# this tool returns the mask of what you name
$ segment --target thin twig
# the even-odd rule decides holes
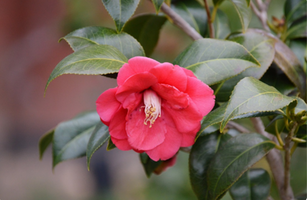
[[[280,152],[276,149],[274,148],[268,153],[266,157],[269,165],[270,165],[271,171],[275,180],[279,193],[281,199],[284,200],[290,200],[294,199],[294,195],[291,186],[288,187],[287,191],[284,190],[285,186],[284,185],[284,175],[285,169],[284,171],[282,159]],[[276,137],[266,132],[262,120],[258,117],[254,118],[251,118],[252,124],[253,122],[254,127],[258,133],[276,142],[278,142],[277,141]]]
[[[253,11],[260,21],[262,25],[265,30],[270,31],[270,30],[267,24],[267,10],[270,0],[266,0],[265,4],[264,2],[263,4],[262,0],[257,0],[258,8],[257,7],[251,0],[250,4]]]
[[[207,0],[204,0],[204,3],[207,15],[207,21],[209,28],[209,30],[210,38],[214,38],[214,31],[213,22],[211,18],[210,12]]]
[[[174,24],[184,31],[184,32],[194,40],[202,39],[203,37],[192,27],[183,19],[166,4],[164,2],[161,7],[161,11],[171,18]]]

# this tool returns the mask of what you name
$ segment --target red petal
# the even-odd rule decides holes
[[[109,125],[110,121],[113,117],[115,113],[116,113],[120,106],[120,101],[119,103],[115,97],[115,94],[117,90],[117,88],[111,88],[113,89],[109,89],[102,93],[98,98],[96,102],[96,105],[97,111],[102,121],[107,125]]]
[[[128,115],[138,107],[140,103],[141,103],[143,98],[143,94],[139,93],[131,93],[131,94],[127,96],[128,97],[124,100],[123,104],[123,108],[128,109],[128,112],[126,116],[126,120],[128,120]]]
[[[127,114],[127,110],[121,108],[114,116],[110,123],[109,128],[109,130],[111,137],[118,139],[128,139],[125,127],[126,125],[126,121],[125,119]]]
[[[184,71],[187,76],[197,78],[192,71],[185,68],[183,68]]]
[[[196,128],[196,129],[188,133],[182,133],[182,138],[183,136],[182,140],[181,147],[188,147],[194,144],[195,142],[195,138],[197,133],[200,129],[201,124],[199,122],[199,126],[197,127]]]
[[[178,131],[179,131],[182,133],[188,133],[194,130],[198,127],[199,127],[199,124],[203,117],[202,116],[199,112],[194,102],[191,101],[188,107],[184,109],[176,110],[178,109],[173,109],[166,104],[162,104],[162,110],[166,111],[172,118],[173,119]]]
[[[165,119],[166,129],[167,127],[167,132],[165,135],[165,139],[163,143],[151,150],[146,151],[146,152],[151,159],[155,161],[162,160],[167,160],[173,157],[178,151],[179,150],[182,139],[182,135],[180,134],[176,128],[174,123],[170,116],[166,113],[162,113]]]
[[[152,68],[160,63],[152,59],[146,57],[136,56],[138,57],[134,57],[129,60],[128,63],[124,64],[119,71],[118,75],[117,80],[118,85],[122,85],[130,76],[140,73],[145,72],[147,72]]]
[[[214,92],[210,87],[201,81],[195,78],[188,77],[188,81],[187,88],[185,92],[189,95],[192,100],[196,105],[203,116],[207,115],[213,108],[215,103],[215,99]]]
[[[156,66],[150,70],[150,73],[154,74],[157,78],[159,83],[167,84],[175,87],[179,90],[181,91],[185,91],[186,89],[187,80],[187,76],[182,68],[177,65],[174,66],[173,64],[169,63],[163,63],[161,64]]]
[[[172,86],[163,84],[156,84],[152,86],[152,89],[164,100],[173,108],[176,109],[181,109],[186,108],[189,104],[189,98],[187,94],[180,91],[176,88]]]
[[[144,108],[139,107],[139,108],[134,111],[129,115],[129,119],[126,124],[126,129],[128,137],[128,140],[130,144],[134,149],[141,150],[146,150],[153,149],[164,141],[165,137],[166,130],[165,126],[164,117],[158,117],[150,129],[150,124],[146,125],[144,123],[145,115]]]
[[[132,148],[129,144],[127,140],[128,139],[124,139],[122,140],[111,137],[111,139],[115,146],[119,149],[125,151],[131,150]]]
[[[137,74],[136,74],[130,77],[120,86],[118,88],[116,95],[116,99],[121,102],[124,102],[127,97],[132,93],[138,93],[143,91],[146,89],[147,89],[157,82],[157,80],[155,76],[150,73],[146,72],[141,73]]]

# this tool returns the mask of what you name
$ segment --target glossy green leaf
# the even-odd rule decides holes
[[[131,35],[140,42],[140,43],[143,47],[147,56],[150,56],[158,42],[160,31],[166,20],[166,17],[152,14],[144,14],[146,15],[141,15],[137,16],[129,21],[126,25],[124,29],[124,31],[130,34]]]
[[[121,32],[125,24],[134,13],[138,5],[140,0],[102,0],[102,2],[109,13],[115,22],[116,28],[117,28],[117,32]]]
[[[271,38],[264,35],[262,33],[252,29],[248,29],[243,35],[242,33],[238,34],[234,34],[229,37],[229,40],[236,42],[242,45],[258,60],[261,65],[261,68],[255,67],[249,68],[247,69],[237,76],[230,79],[225,82],[220,89],[215,98],[219,101],[228,101],[230,95],[234,87],[242,78],[251,76],[260,79],[263,75],[268,69],[272,62],[274,58],[275,53],[274,46],[275,41]]]
[[[109,74],[117,72],[127,61],[127,59],[119,50],[114,47],[107,45],[94,45],[83,48],[76,52],[68,56],[61,61],[55,68],[50,75],[45,88],[45,91],[52,80],[61,75],[66,74],[92,75],[98,75]]]
[[[174,64],[184,67],[194,72],[197,78],[209,85],[217,83],[230,78],[240,73],[250,67],[259,67],[260,65],[258,61],[241,45],[235,42],[219,40],[215,39],[201,39],[194,42],[188,47],[175,59]]]
[[[286,19],[286,20],[288,24],[302,17],[307,15],[307,1],[305,0],[286,0],[284,8],[284,12]]]
[[[111,138],[109,138],[107,148],[106,147],[107,151],[113,150],[112,149],[116,148],[115,144],[112,142]]]
[[[71,120],[60,123],[55,129],[54,133],[53,142],[53,168],[59,163],[66,160],[80,157],[85,156],[88,142],[91,135],[94,130],[96,125],[101,122],[97,112],[90,112],[78,116]]]
[[[233,200],[267,200],[268,197],[270,193],[271,181],[270,175],[269,174],[266,170],[262,169],[250,169],[242,175],[236,183],[231,187],[229,191]]]
[[[252,12],[250,8],[248,7],[249,3],[245,0],[230,0],[230,1],[233,5],[235,9],[236,10],[239,17],[242,28],[242,32],[246,32],[244,31],[247,30],[249,24],[252,16]]]
[[[54,129],[53,129],[42,136],[39,141],[39,151],[40,159],[44,158],[43,157],[44,152],[45,152],[48,147],[52,142],[53,141]]]
[[[294,100],[294,98],[285,96],[279,92],[273,87],[267,85],[256,79],[252,77],[246,77],[239,82],[234,89],[227,106],[225,114],[220,128],[221,132],[222,132],[226,125],[229,120],[235,117],[240,115],[245,114],[256,112],[264,112],[275,111],[284,107]]]
[[[261,135],[254,133],[250,134],[240,134],[228,140],[216,153],[207,170],[208,198],[206,199],[214,200],[219,199],[234,183],[240,176],[254,164],[267,154],[269,150],[275,147],[275,143],[267,138]]]
[[[104,125],[102,122],[97,125],[96,126],[88,142],[87,146],[86,155],[87,159],[87,163],[88,171],[90,168],[90,161],[92,156],[104,143],[108,141],[110,137],[108,129],[108,126]]]
[[[109,45],[115,47],[129,59],[136,56],[143,56],[145,55],[144,51],[142,47],[135,38],[126,33],[122,32],[123,33],[118,33],[114,30],[108,28],[102,27],[96,27],[87,27],[76,30],[70,33],[61,39],[66,40],[73,50],[76,51],[88,46],[100,44],[101,45]]]
[[[204,36],[206,31],[207,25],[207,16],[206,12],[204,8],[198,1],[194,0],[181,0],[174,2],[172,5],[172,9],[178,14],[187,22],[199,33],[203,36]]]
[[[207,176],[208,178],[207,170],[218,148],[224,144],[227,140],[231,138],[231,136],[227,134],[221,134],[215,133],[210,135],[200,136],[193,146],[190,153],[189,159],[189,163],[190,179],[193,190],[199,200],[209,200],[207,196],[208,196],[208,189]]]
[[[152,2],[155,8],[157,14],[158,14],[162,5],[164,1],[165,0],[152,0]]]
[[[231,32],[230,26],[229,25],[229,21],[227,15],[222,11],[218,9],[216,14],[215,19],[213,23],[214,28],[215,38],[221,39],[225,39]]]
[[[298,131],[296,135],[297,138],[303,139],[307,141],[307,124],[302,124],[304,125],[300,126]],[[299,143],[298,146],[299,147],[303,148],[307,148],[307,142],[303,143]]]
[[[300,97],[306,101],[307,101],[306,90],[306,74],[301,66],[299,61],[295,55],[287,45],[280,41],[280,40],[276,39],[275,48],[275,56],[274,61],[277,65],[287,76],[294,84],[299,90],[300,94]]]
[[[285,35],[283,36],[284,40],[286,40],[298,38],[305,38],[306,40],[307,34],[307,24],[306,17],[304,17],[300,23],[296,23],[288,29]]]
[[[303,66],[305,65],[305,61],[304,57],[307,57],[307,45],[306,38],[300,38],[302,39],[298,39],[290,40],[290,42],[289,46],[292,51],[296,56],[300,62],[301,66]],[[306,73],[306,70],[305,71]]]
[[[148,178],[150,177],[153,172],[154,172],[157,167],[159,167],[162,162],[160,160],[156,162],[151,159],[150,158],[146,153],[140,153],[139,156],[140,156],[141,164],[142,164],[146,174]]]

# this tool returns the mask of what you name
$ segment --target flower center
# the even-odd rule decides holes
[[[158,117],[161,117],[161,99],[154,91],[150,90],[146,90],[144,93],[143,98],[145,106],[145,115],[144,124],[147,125],[147,122],[150,122],[150,124],[149,128],[151,128],[155,121]]]

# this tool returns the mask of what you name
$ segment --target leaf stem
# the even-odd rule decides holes
[[[223,85],[225,81],[221,81],[223,82],[219,83],[218,87],[215,89],[214,95],[216,95],[219,91],[220,89]]]
[[[282,146],[283,148],[284,144],[284,143],[280,135],[278,128],[278,121],[276,121],[275,124],[275,131],[277,139],[281,147]]]
[[[167,15],[167,16],[171,18],[174,24],[181,29],[190,37],[194,40],[202,39],[203,37],[180,16],[170,8],[167,4],[163,3],[161,7],[161,11]]]
[[[258,8],[257,7],[251,0],[250,5],[253,11],[260,21],[263,27],[266,31],[270,32],[270,29],[268,25],[267,24],[267,11],[270,0],[266,0],[265,4],[264,2],[263,4],[262,0],[257,0]]]
[[[213,22],[211,18],[210,12],[207,0],[204,0],[204,5],[206,10],[207,16],[207,21],[209,29],[210,38],[214,38],[214,31]]]
[[[266,157],[277,186],[281,200],[290,200],[295,199],[294,196],[291,186],[287,186],[288,190],[284,190],[285,186],[284,185],[284,177],[285,177],[282,158],[280,152],[275,148],[270,151],[269,152]],[[276,142],[278,142],[277,141],[276,137],[266,132],[262,120],[258,117],[254,118],[251,118],[252,124],[253,122],[254,127],[258,133]]]

